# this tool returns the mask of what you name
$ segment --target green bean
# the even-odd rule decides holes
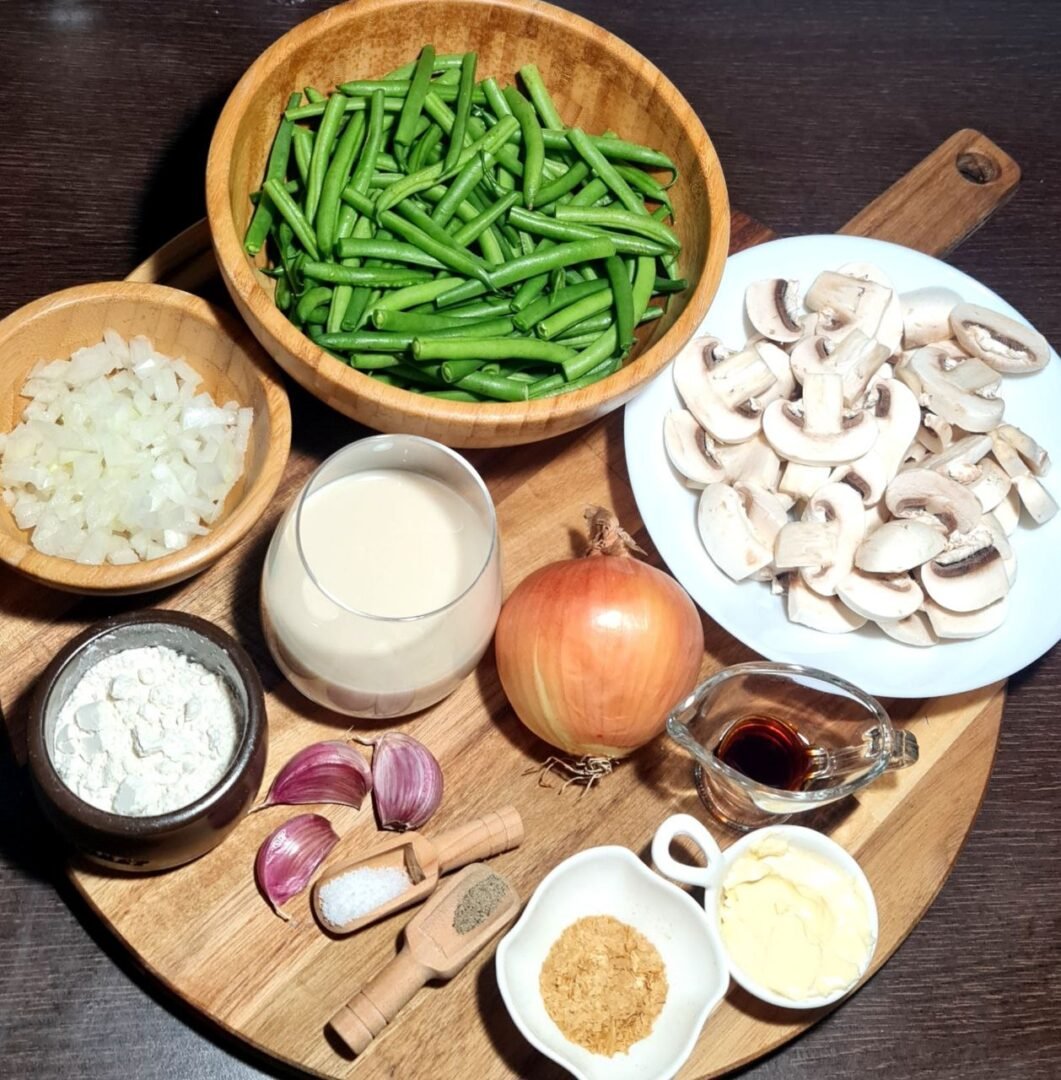
[[[536,300],[544,292],[548,285],[549,274],[539,274],[524,281],[513,296],[511,303],[512,309],[517,312],[521,310]],[[546,241],[542,243],[552,243]]]
[[[395,355],[384,353],[362,353],[352,353],[347,360],[350,366],[356,369],[364,371],[372,371],[392,368],[400,365],[402,361]]]
[[[518,132],[518,121],[516,126],[507,131],[505,138],[497,148],[495,154],[501,166],[516,176],[522,177],[523,169],[518,150],[514,145],[503,145]],[[453,113],[443,101],[429,92],[423,108],[440,124],[447,133],[451,131],[455,118]],[[484,131],[483,125],[473,116],[468,120],[466,140],[470,135],[477,141],[483,137]],[[514,117],[502,117],[491,131],[510,120]]]
[[[292,132],[292,149],[300,179],[303,185],[307,182],[310,161],[313,147],[313,134],[306,129],[295,126]]]
[[[553,313],[588,296],[607,290],[607,284],[603,281],[597,281],[582,282],[559,290],[551,296],[539,298],[516,313],[513,319],[516,328],[525,332],[530,330],[543,319]]]
[[[274,295],[274,299],[278,307],[282,310],[286,312],[290,305],[292,298],[291,290],[289,285],[285,278],[281,277],[277,281]]]
[[[505,116],[512,115],[511,110],[503,94],[494,78],[490,77],[483,80],[481,84],[484,95],[489,106],[499,120]]]
[[[380,222],[400,236],[436,259],[444,266],[453,269],[467,277],[484,282],[488,281],[489,271],[480,259],[468,251],[440,241],[426,231],[390,212],[385,212],[379,215]]]
[[[537,323],[535,330],[538,336],[546,340],[557,337],[564,331],[581,323],[586,319],[611,307],[613,303],[613,289],[605,288],[604,290],[587,295],[555,312]]]
[[[590,170],[588,165],[582,161],[578,161],[564,172],[560,177],[545,185],[538,191],[537,204],[539,209],[554,202],[562,196],[571,191],[589,176]]]
[[[644,195],[666,207],[669,212],[673,212],[673,207],[666,189],[649,174],[640,169],[616,164],[616,170],[630,186]]]
[[[559,343],[576,350],[583,349],[592,344],[597,340],[600,334],[600,329],[591,331],[566,334],[557,339]],[[588,323],[593,320],[587,320]]]
[[[462,284],[461,279],[453,277],[441,277],[433,280],[386,293],[380,300],[374,309],[403,310],[414,307],[422,303],[430,303],[443,294]]]
[[[634,342],[634,317],[632,289],[626,264],[617,255],[604,260],[605,272],[610,283],[615,311],[615,322],[618,338],[618,347],[624,356]]]
[[[666,250],[676,252],[680,250],[680,242],[675,234],[665,225],[649,216],[636,214],[614,207],[597,208],[566,205],[556,208],[556,220],[562,222],[568,222],[637,233],[664,246]]]
[[[477,59],[476,52],[467,52],[462,60],[458,93],[454,112],[455,120],[449,135],[449,143],[443,163],[443,175],[451,175],[457,168],[457,160],[464,146],[464,136],[467,126],[471,107]]]
[[[667,294],[680,292],[685,290],[688,286],[687,280],[683,278],[670,278],[657,276],[654,280],[653,292],[658,293]]]
[[[487,338],[475,340],[451,339],[438,337],[417,336],[412,343],[412,355],[419,360],[438,360],[474,358],[489,360],[527,359],[560,364],[572,361],[579,355],[572,350],[554,343],[528,338]]]
[[[447,71],[454,68],[459,68],[463,53],[436,55],[434,59],[434,72]],[[408,80],[412,75],[416,67],[416,61],[412,61],[389,72],[383,78],[387,80]]]
[[[373,258],[437,269],[441,269],[443,264],[413,244],[389,240],[348,238],[337,241],[336,250],[340,258]]]
[[[542,120],[543,124],[548,128],[564,130],[565,126],[554,105],[538,69],[535,64],[527,64],[519,69],[519,73],[530,98]]]
[[[408,164],[410,169],[415,172],[422,168],[433,150],[438,146],[443,134],[442,128],[437,124],[432,122],[421,138],[416,143],[408,158]]]
[[[585,187],[575,194],[567,205],[574,206],[591,206],[603,196],[608,194],[608,189],[606,184],[598,178],[593,178]]]
[[[382,91],[385,95],[395,97],[403,97],[407,95],[411,87],[411,82],[407,80],[398,80],[384,79],[382,80],[354,80],[338,84],[338,89],[341,93],[349,97],[371,97],[377,90]]]
[[[441,365],[435,365],[415,367],[403,361],[387,371],[407,383],[413,383],[432,388],[442,389],[447,385],[441,376]]]
[[[326,324],[326,330],[331,333],[341,331],[348,314],[355,291],[353,286],[340,284],[335,287]],[[373,228],[368,218],[360,217],[346,204],[342,204],[339,211],[336,235],[338,240],[352,234],[360,238],[367,238]]]
[[[285,220],[304,247],[314,260],[319,259],[319,253],[311,226],[280,180],[273,178],[266,181],[263,187],[276,209]]]
[[[479,370],[485,362],[479,359],[470,358],[465,360],[458,360],[446,361],[439,365],[441,378],[447,383],[456,383],[467,375]]]
[[[634,193],[626,182],[618,173],[615,168],[604,156],[600,149],[579,128],[572,128],[566,133],[570,145],[617,197],[630,212],[647,216],[647,212],[642,201]]]
[[[469,319],[483,319],[497,317],[508,317],[511,313],[511,302],[506,298],[501,298],[497,300],[476,302],[445,309],[447,318],[457,318],[465,321]]]
[[[473,372],[465,377],[455,384],[458,388],[473,392],[488,398],[504,401],[526,401],[529,396],[527,384],[513,381],[502,376],[485,375],[480,372]]]
[[[383,320],[377,324],[379,328],[395,333],[442,339],[455,338],[473,339],[501,337],[513,332],[513,326],[510,318],[502,317],[478,321],[470,320],[453,320],[457,326],[443,326],[434,324],[423,314],[409,314],[383,311]],[[406,319],[396,320],[390,317],[396,315],[406,315]]]
[[[308,101],[312,103],[319,103],[323,104],[326,100],[326,96],[311,85],[304,88],[303,92]]]
[[[507,247],[502,247],[502,239],[499,233],[492,227],[486,229],[477,240],[484,260],[490,268],[501,266],[512,257]]]
[[[296,306],[296,318],[302,322],[310,321],[309,316],[318,306],[330,301],[333,289],[323,286],[319,286],[307,290],[299,300]]]
[[[424,391],[424,396],[453,401],[473,403],[481,403],[484,399],[482,395],[475,394],[465,390],[450,389],[448,390],[428,390]]]
[[[566,383],[554,391],[555,397],[582,389],[612,374],[620,368],[622,362],[620,358],[614,357],[604,361],[583,375]]]
[[[615,248],[611,240],[605,237],[600,239],[578,241],[558,244],[543,252],[539,250],[513,260],[488,273],[488,279],[492,287],[496,290],[530,277],[546,273],[559,266],[564,266],[610,256],[615,254]]]
[[[485,152],[471,158],[462,168],[451,183],[446,193],[437,203],[431,217],[440,227],[444,227],[455,215],[458,207],[481,180],[493,161],[493,155]]]
[[[647,147],[615,138],[595,137],[587,137],[590,143],[600,155],[609,160],[634,162],[655,169],[665,169],[672,173],[672,185],[678,174],[677,166],[665,154]],[[542,131],[547,151],[561,151],[573,147],[570,133],[578,129],[569,129],[565,132],[547,129]]]
[[[519,193],[511,192],[499,199],[481,213],[458,229],[453,235],[453,240],[459,245],[464,247],[473,242],[495,222],[513,208],[520,198]]]
[[[440,308],[474,299],[486,293],[488,288],[485,283],[477,279],[465,281],[438,296],[435,301],[436,307]]]
[[[602,332],[594,343],[575,355],[575,358],[566,362],[562,365],[565,378],[569,382],[581,377],[606,360],[610,359],[616,351],[618,338],[617,331],[614,326]]]
[[[433,330],[455,328],[466,324],[466,320],[424,312],[415,313],[378,307],[371,312],[371,320],[375,328],[381,330],[408,333],[430,332]]]
[[[275,179],[284,181],[286,177],[291,153],[293,125],[288,121],[282,119],[269,154],[264,180]],[[267,198],[259,201],[245,235],[244,246],[248,254],[255,255],[259,252],[269,232],[273,220],[272,209]],[[294,92],[289,99],[289,104],[298,102],[300,95]]]
[[[663,244],[637,236],[624,235],[606,232],[601,229],[567,220],[566,215],[562,220],[559,213],[568,207],[562,206],[556,208],[556,216],[534,213],[514,206],[509,215],[509,221],[518,227],[534,234],[556,240],[572,240],[596,239],[605,236],[612,241],[619,254],[660,255],[669,250]],[[576,208],[575,213],[582,213],[581,208]]]
[[[342,122],[345,98],[341,95],[335,94],[328,99],[320,124],[314,144],[306,184],[306,195],[304,209],[307,221],[314,223],[319,203],[326,171],[332,151],[332,147]]]
[[[592,315],[569,327],[570,337],[581,337],[587,334],[598,334],[614,325],[615,319],[611,309]],[[564,345],[569,343],[565,340],[561,340]]]
[[[364,113],[350,119],[343,131],[324,176],[315,223],[318,247],[325,255],[330,254],[334,243],[338,219],[341,192],[347,181],[355,158],[365,136],[366,123]]]
[[[372,97],[367,126],[367,131],[361,156],[351,178],[349,186],[359,193],[367,192],[384,140],[382,102],[382,96],[376,93]],[[341,187],[338,198],[341,198],[343,187]]]
[[[411,143],[417,122],[422,110],[424,98],[427,93],[434,66],[435,51],[432,45],[424,45],[412,75],[410,88],[404,99],[403,105],[393,137],[394,144],[407,146]]]
[[[302,264],[302,271],[305,276],[317,281],[356,285],[369,285],[387,287],[403,287],[422,281],[431,280],[432,276],[428,271],[410,268],[361,267],[355,268],[318,261],[309,260]]]
[[[324,334],[310,335],[316,343],[326,348],[354,352],[403,352],[409,348],[414,336],[363,330],[333,334]]]
[[[523,146],[523,183],[522,188],[524,205],[532,210],[541,184],[545,156],[541,125],[533,106],[514,86],[505,88],[504,95],[513,115],[519,123]]]
[[[314,104],[304,105],[286,109],[283,114],[286,119],[296,122],[306,120],[311,120],[323,116],[327,106],[327,102]],[[337,98],[342,102],[342,114],[362,113],[368,110],[369,102],[367,98],[350,98],[337,93],[327,100]],[[401,110],[404,99],[395,97],[384,97],[384,111],[392,116]]]
[[[438,226],[434,220],[411,199],[406,199],[395,206],[393,213],[397,213],[437,242],[454,250],[461,250],[452,237],[446,230]],[[393,211],[385,211],[382,216],[385,217]]]

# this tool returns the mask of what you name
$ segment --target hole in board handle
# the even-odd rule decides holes
[[[963,152],[956,157],[955,166],[959,174],[968,182],[978,185],[985,185],[997,179],[1000,174],[1000,169],[996,161],[987,155],[977,152]]]

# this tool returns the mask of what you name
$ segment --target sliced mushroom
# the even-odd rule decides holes
[[[766,338],[776,342],[794,342],[803,334],[802,315],[797,281],[775,278],[757,281],[750,285],[745,291],[745,305],[748,318],[755,330]]]
[[[664,420],[664,439],[667,456],[674,467],[691,487],[700,488],[712,483],[723,482],[726,478],[726,471],[721,460],[714,453],[713,445],[708,442],[706,434],[692,414],[686,410],[673,410],[667,414]]]
[[[824,485],[808,500],[803,513],[803,522],[827,524],[835,534],[836,540],[831,559],[816,568],[806,567],[801,570],[801,579],[813,590],[823,595],[834,595],[838,586],[853,569],[855,553],[864,538],[865,516],[861,498],[854,489],[844,484],[831,482]]]
[[[836,465],[854,460],[868,451],[876,439],[877,425],[873,416],[864,410],[848,411],[844,409],[842,376],[836,374],[810,373],[806,378],[801,402],[779,401],[772,402],[762,414],[763,433],[779,455],[789,460],[811,465]]]
[[[1037,524],[1042,524],[1054,517],[1058,510],[1058,504],[1035,477],[1029,475],[1015,477],[1014,483],[1023,507]]]
[[[937,603],[951,611],[964,612],[978,610],[1006,595],[1009,589],[1009,578],[999,550],[994,544],[990,530],[981,526],[966,534],[956,536],[942,553],[922,566],[920,573],[921,583],[926,593]]]
[[[792,372],[789,355],[777,345],[769,341],[756,342],[754,347],[760,356],[774,375],[776,382],[764,393],[755,399],[760,408],[764,408],[774,400],[791,398],[795,390],[796,381]]]
[[[950,337],[951,333],[949,317],[952,310],[962,302],[960,295],[952,290],[941,287],[927,287],[900,294],[899,298],[903,323],[903,347],[908,350],[937,342]]]
[[[879,385],[875,390],[876,400],[873,406],[873,414],[878,426],[878,436],[871,449],[860,458],[833,471],[832,480],[846,483],[859,491],[865,505],[870,506],[879,502],[889,481],[897,473],[920,425],[921,411],[912,392],[897,380],[890,380]]]
[[[973,612],[960,613],[942,607],[931,599],[925,600],[925,611],[935,634],[942,639],[969,639],[981,637],[998,629],[1004,622],[1008,604],[1008,597],[1003,597],[988,606]]]
[[[749,519],[741,496],[730,485],[718,483],[706,486],[699,501],[697,521],[699,533],[709,556],[720,569],[735,581],[741,581],[769,565],[773,556],[772,545],[766,546],[758,537]]]
[[[988,512],[981,518],[981,526],[989,532],[993,542],[1001,557],[1011,588],[1016,578],[1017,570],[1016,557],[1007,535],[998,519],[993,512]]]
[[[938,639],[934,633],[927,617],[923,612],[916,612],[906,618],[898,620],[877,620],[877,625],[888,636],[904,644],[919,647],[927,647],[938,643]]]
[[[855,568],[837,587],[837,596],[845,605],[866,618],[876,620],[882,619],[895,620],[908,617],[921,607],[924,597],[922,590],[914,579],[907,573],[884,575],[868,574]]]
[[[1050,459],[1046,450],[1042,447],[1030,436],[1019,428],[1009,424],[1001,424],[994,433],[1000,439],[1014,448],[1025,462],[1032,473],[1037,476],[1043,476],[1049,472],[1050,464]]]
[[[878,501],[874,506],[864,508],[865,520],[864,531],[866,538],[878,529],[889,520],[889,513],[883,503]]]
[[[757,484],[738,481],[732,485],[742,500],[749,521],[758,539],[766,546],[773,550],[778,533],[788,522],[787,507],[780,497],[773,492]]]
[[[888,508],[896,518],[918,518],[926,514],[939,520],[947,532],[967,533],[974,528],[982,513],[978,500],[967,488],[931,469],[913,468],[899,473],[887,486],[884,498]]]
[[[830,524],[817,521],[789,521],[778,531],[774,544],[774,565],[779,570],[791,570],[807,568],[819,568],[834,561],[838,541],[837,534]]]
[[[920,443],[916,442],[908,448],[903,461],[902,468],[914,467],[920,465],[929,455],[929,449]]]
[[[1019,523],[1020,513],[1020,500],[1017,488],[1013,486],[1002,501],[991,511],[992,515],[998,522],[1007,537],[1011,536],[1016,530]]]
[[[807,292],[804,302],[807,309],[820,315],[815,329],[826,336],[843,337],[853,328],[859,328],[868,336],[873,336],[876,332],[892,295],[892,290],[874,282],[829,271],[819,274]]]
[[[794,577],[788,582],[787,597],[787,614],[790,621],[824,632],[836,634],[854,631],[865,625],[866,619],[854,612],[834,597],[820,595],[807,587],[798,577]]]
[[[778,487],[779,492],[788,495],[798,502],[809,498],[825,483],[829,480],[831,469],[826,465],[806,465],[790,460],[785,466]]]
[[[825,363],[836,348],[836,343],[830,338],[817,334],[804,336],[792,346],[788,354],[792,372],[796,380],[802,384],[806,371],[824,371],[828,369]]]
[[[993,510],[1006,496],[1012,485],[1011,477],[994,461],[986,457],[978,465],[952,466],[946,472],[950,477],[965,485],[976,497],[985,513]],[[962,470],[974,470],[975,474],[972,478],[967,480],[962,478]]]
[[[918,393],[922,404],[938,415],[970,432],[988,432],[1000,423],[1004,410],[1004,403],[1000,398],[982,396],[981,392],[964,389],[959,381],[953,359],[933,346],[926,346],[917,350],[898,375]]]
[[[954,442],[945,450],[924,458],[919,467],[932,469],[945,474],[953,465],[974,465],[981,461],[992,449],[993,442],[991,434],[978,434],[974,435],[966,435]]]
[[[849,407],[862,397],[874,375],[887,360],[890,354],[889,350],[874,337],[869,337],[856,327],[841,340],[827,362],[827,370],[837,371],[843,376],[844,400]]]
[[[741,480],[772,490],[777,489],[781,470],[781,461],[760,430],[751,438],[740,443],[718,445],[714,450],[725,470],[725,479],[729,482]]]
[[[1007,316],[973,304],[963,303],[954,308],[950,314],[951,329],[958,342],[968,353],[979,358],[996,370],[1008,374],[1019,374],[1033,372],[1045,366],[1050,356],[1049,346],[1045,338],[1035,330]]]
[[[692,341],[681,350],[675,359],[673,375],[676,387],[686,407],[703,427],[718,441],[726,443],[741,442],[754,436],[760,426],[760,411],[749,403],[770,388],[776,380],[769,367],[753,347],[719,360],[715,359],[718,342],[716,338],[700,338]]]
[[[925,410],[922,416],[922,424],[917,434],[917,440],[932,453],[941,453],[952,445],[954,441],[954,428],[950,423],[929,410]]]
[[[892,520],[883,524],[867,536],[856,552],[855,567],[871,573],[895,574],[912,569],[930,560],[943,551],[946,545],[945,536],[941,527],[919,520]]]

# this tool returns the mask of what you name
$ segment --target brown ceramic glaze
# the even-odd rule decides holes
[[[38,682],[31,701],[27,738],[27,751],[34,789],[46,817],[89,860],[112,869],[139,873],[169,869],[196,859],[220,843],[247,813],[260,787],[266,758],[267,726],[263,689],[257,671],[244,649],[228,634],[203,618],[176,611],[148,610],[137,614],[106,619],[73,638],[55,657]],[[124,649],[156,644],[176,648],[222,676],[230,688],[242,728],[234,758],[216,786],[189,805],[155,817],[128,817],[107,812],[84,803],[59,779],[48,750],[51,728],[62,704],[83,673],[106,656]]]

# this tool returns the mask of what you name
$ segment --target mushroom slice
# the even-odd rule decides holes
[[[995,435],[1016,450],[1034,475],[1039,476],[1045,475],[1049,472],[1050,464],[1050,459],[1046,450],[1042,447],[1030,436],[1020,429],[1011,424],[1001,424],[996,430]]]
[[[843,376],[844,401],[849,406],[861,397],[866,390],[872,377],[891,355],[888,348],[856,327],[842,339],[828,360],[828,369],[839,372]]]
[[[898,294],[894,292],[892,282],[884,272],[872,264],[863,262],[850,262],[840,266],[836,272],[844,275],[872,282],[892,291],[892,295],[885,308],[878,327],[874,334],[877,340],[888,349],[889,358],[900,351],[903,333],[903,319],[902,308]]]
[[[924,597],[923,591],[909,574],[873,575],[854,569],[839,585],[836,594],[843,603],[857,613],[869,619],[901,619],[910,616],[921,607]]]
[[[1020,498],[1016,487],[1012,486],[1003,500],[992,510],[991,515],[997,520],[1007,538],[1015,532],[1018,525],[1020,516]]]
[[[1007,535],[998,519],[993,512],[987,512],[981,520],[981,526],[990,533],[992,540],[1002,559],[1011,588],[1016,578],[1017,570],[1016,557]]]
[[[808,499],[830,478],[830,466],[807,465],[791,461],[785,465],[778,487],[779,492],[789,496],[798,502]]]
[[[903,323],[903,346],[907,350],[934,343],[950,337],[951,331],[949,318],[952,310],[962,302],[960,295],[952,290],[941,287],[927,287],[900,294],[899,298]]]
[[[834,595],[838,586],[853,569],[855,553],[864,538],[865,516],[861,498],[854,489],[844,484],[830,482],[822,486],[808,501],[803,513],[803,522],[827,524],[835,534],[836,540],[831,559],[816,568],[806,567],[800,570],[802,579],[813,590],[823,595]]]
[[[715,455],[713,447],[708,441],[706,434],[692,414],[686,410],[673,410],[667,414],[664,420],[664,440],[667,456],[674,467],[691,487],[702,488],[711,483],[723,482],[727,477],[722,461]]]
[[[942,553],[922,566],[920,576],[923,589],[935,602],[951,611],[964,612],[978,610],[1005,596],[1009,589],[1009,578],[1000,552],[993,542],[990,530],[981,527],[966,536],[961,536]]]
[[[742,480],[772,490],[777,488],[781,470],[781,461],[760,430],[751,438],[740,443],[716,446],[715,451],[725,470],[725,480],[731,482]]]
[[[805,378],[802,402],[775,401],[766,408],[762,418],[764,434],[777,453],[786,459],[810,465],[836,465],[855,460],[869,450],[877,437],[877,424],[873,416],[864,410],[845,411],[842,375],[811,373]]]
[[[866,619],[854,612],[834,597],[820,595],[807,587],[798,577],[794,577],[788,582],[787,595],[787,614],[790,621],[824,632],[836,634],[854,631],[865,625]]]
[[[777,379],[753,347],[715,361],[717,338],[702,338],[693,340],[680,351],[674,361],[674,376],[675,385],[686,407],[703,427],[718,441],[728,443],[740,442],[750,438],[759,430],[761,413],[750,401],[769,389]]]
[[[994,461],[986,457],[976,466],[951,466],[947,474],[965,485],[976,497],[985,513],[993,510],[1006,496],[1012,485],[1012,478]],[[974,469],[976,474],[971,480],[963,480],[960,474],[963,469]]]
[[[921,402],[936,414],[970,432],[988,432],[1001,422],[1005,404],[1000,398],[982,396],[982,392],[964,389],[957,374],[959,368],[954,367],[955,360],[933,346],[927,346],[917,350],[899,374],[908,385],[913,379],[918,383]]]
[[[938,644],[938,639],[932,629],[928,619],[923,612],[916,612],[906,618],[898,620],[876,620],[877,624],[884,633],[895,640],[908,645],[919,647],[925,647]]]
[[[903,460],[902,468],[914,467],[922,464],[929,455],[928,449],[922,443],[916,442],[908,448]]]
[[[819,568],[833,561],[837,546],[837,534],[829,524],[815,521],[798,521],[785,524],[777,533],[774,545],[774,564],[778,570],[787,570],[809,568]]]
[[[891,480],[886,489],[884,499],[889,510],[896,518],[910,518],[931,515],[941,522],[947,532],[967,533],[975,527],[981,515],[980,504],[974,495],[962,485],[931,469],[915,468],[902,471]]]
[[[755,330],[771,341],[780,342],[795,342],[803,334],[802,315],[798,292],[798,281],[775,278],[757,281],[748,286],[745,295],[745,307],[748,318]]]
[[[741,498],[749,521],[756,535],[763,544],[773,549],[778,532],[789,522],[786,503],[773,492],[757,484],[746,482],[735,482],[732,486]]]
[[[756,573],[771,563],[773,555],[772,544],[768,546],[759,539],[749,519],[741,495],[727,484],[716,483],[706,486],[699,501],[697,522],[700,535],[708,554],[718,567],[735,581],[740,581]]]
[[[991,435],[993,456],[1008,475],[1013,478],[1030,475],[1030,470],[1022,457],[1012,444],[1001,437],[996,430]]]
[[[962,303],[950,312],[950,326],[957,341],[968,353],[979,358],[999,372],[1010,374],[1028,373],[1041,369],[1049,361],[1050,351],[1045,337],[1033,329],[1007,316],[973,304]]]
[[[828,336],[845,336],[850,329],[858,327],[868,336],[873,336],[878,328],[892,294],[892,290],[875,282],[830,271],[823,271],[813,282],[804,299],[805,306],[811,311],[819,313],[817,331]]]
[[[1015,477],[1014,483],[1023,507],[1037,524],[1042,524],[1054,517],[1058,510],[1058,505],[1049,493],[1037,479],[1029,475]]]
[[[954,428],[950,423],[928,410],[925,410],[917,436],[918,441],[932,453],[941,453],[954,444]]]
[[[864,531],[866,537],[877,530],[889,520],[889,513],[883,503],[878,501],[875,505],[865,508],[865,520]]]
[[[946,545],[944,533],[939,526],[916,520],[893,520],[884,523],[867,536],[856,552],[855,565],[858,569],[872,573],[895,574],[915,568],[930,560],[943,551]]]
[[[992,450],[993,442],[992,436],[987,434],[965,435],[943,451],[924,458],[919,467],[929,468],[945,474],[953,465],[973,465],[978,463]]]
[[[792,372],[789,355],[777,345],[769,341],[762,341],[754,344],[755,349],[774,375],[777,381],[765,392],[757,397],[756,401],[761,409],[774,400],[792,398],[797,383]]]
[[[1008,604],[1008,597],[1003,597],[986,607],[972,612],[958,613],[941,606],[931,599],[926,599],[924,609],[934,632],[940,639],[969,639],[981,637],[998,629],[1004,622]]]
[[[788,355],[792,372],[796,380],[802,384],[807,371],[826,371],[830,370],[827,364],[828,359],[836,349],[836,344],[832,339],[821,335],[815,334],[804,336],[791,347]]]

